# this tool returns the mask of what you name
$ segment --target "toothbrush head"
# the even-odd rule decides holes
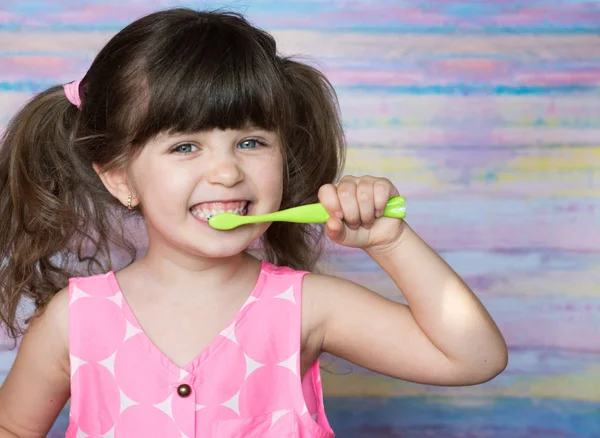
[[[230,230],[239,226],[247,223],[252,220],[247,217],[231,213],[224,212],[226,213],[220,213],[213,216],[213,215],[208,216],[207,219],[208,223],[212,228],[220,230]]]

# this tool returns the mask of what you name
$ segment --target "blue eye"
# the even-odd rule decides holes
[[[253,149],[264,145],[264,143],[256,139],[246,139],[239,143],[238,146],[241,149]]]
[[[184,154],[190,153],[195,151],[193,150],[198,148],[193,144],[191,143],[183,143],[174,147],[171,151]]]

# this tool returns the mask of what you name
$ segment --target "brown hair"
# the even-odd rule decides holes
[[[16,338],[23,330],[15,317],[22,297],[33,300],[38,308],[43,307],[58,290],[65,287],[70,277],[104,272],[115,267],[114,253],[125,254],[129,263],[136,258],[136,249],[124,233],[123,223],[131,213],[140,215],[140,211],[128,212],[105,188],[91,166],[95,163],[104,171],[126,166],[147,141],[161,132],[193,132],[212,128],[237,129],[249,123],[278,132],[282,140],[285,168],[282,208],[316,202],[319,187],[338,178],[344,158],[345,145],[335,93],[327,79],[315,68],[278,54],[275,41],[269,34],[251,25],[239,14],[223,12],[200,12],[187,9],[172,9],[151,14],[134,22],[115,35],[99,53],[79,86],[82,103],[81,110],[69,103],[61,86],[55,86],[34,97],[10,122],[2,140],[0,152],[0,285],[0,317],[11,337]],[[265,258],[274,263],[307,270],[313,269],[320,253],[322,228],[296,224],[274,223],[260,239]]]

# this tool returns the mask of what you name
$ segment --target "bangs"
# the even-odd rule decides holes
[[[256,30],[254,35],[248,33],[248,29],[241,29],[218,22],[198,21],[184,27],[157,47],[150,48],[145,58],[145,90],[139,90],[147,99],[144,110],[138,113],[134,137],[138,141],[143,141],[162,132],[194,132],[213,129],[241,129],[249,125],[271,131],[280,129],[285,121],[286,106],[285,79],[275,52],[275,42],[271,37],[261,31]]]

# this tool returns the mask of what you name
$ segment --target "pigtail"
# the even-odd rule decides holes
[[[87,218],[93,217],[93,209],[89,194],[89,172],[82,172],[83,165],[73,150],[73,141],[80,110],[68,101],[61,86],[55,86],[37,95],[19,111],[9,124],[1,140],[0,163],[0,320],[6,327],[7,334],[14,339],[23,332],[16,316],[23,298],[30,299],[39,308],[45,306],[56,292],[67,285],[68,280],[75,272],[72,266],[72,254],[79,254],[79,261],[87,259],[88,264],[98,264],[98,245],[89,247],[88,242],[101,243],[102,237],[90,231]]]
[[[289,97],[287,109],[289,124],[283,130],[287,168],[285,169],[282,208],[318,202],[317,195],[319,189],[323,184],[335,182],[339,178],[345,159],[345,139],[342,127],[337,97],[334,88],[323,74],[311,66],[285,57],[281,62]],[[322,251],[323,227],[274,222],[263,236],[263,248],[267,258],[275,263],[298,269],[313,270]]]

